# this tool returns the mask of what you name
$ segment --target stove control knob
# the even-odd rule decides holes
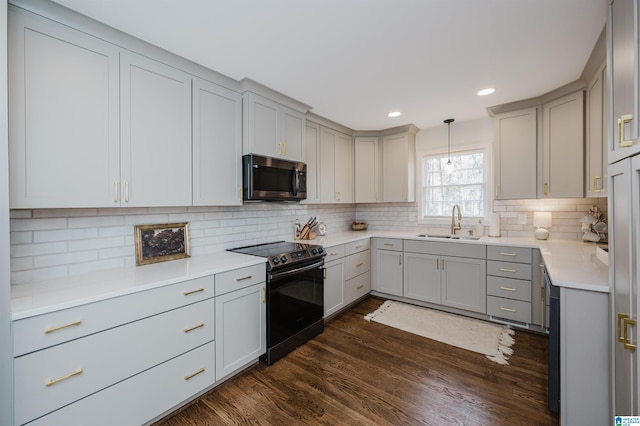
[[[272,263],[275,265],[279,264],[280,260],[278,257],[274,257],[272,260]]]
[[[317,255],[318,254],[318,250],[315,248],[314,247],[311,251],[313,255]]]
[[[287,257],[284,255],[280,257],[280,260],[283,262],[281,263],[286,263],[287,261]]]
[[[318,247],[317,250],[318,253],[321,254],[325,251],[324,250],[323,247]]]

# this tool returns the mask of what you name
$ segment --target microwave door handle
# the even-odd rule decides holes
[[[298,191],[300,182],[299,181],[298,171],[296,167],[293,168],[292,177],[292,192],[293,196],[297,196]]]

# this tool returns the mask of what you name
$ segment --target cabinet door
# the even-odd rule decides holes
[[[345,279],[344,260],[340,259],[325,264],[324,298],[324,317],[327,317],[341,309],[344,305],[344,287]]]
[[[413,253],[404,253],[404,296],[410,298],[418,300],[440,304],[441,302],[441,291],[440,274],[441,262],[439,256]]]
[[[638,19],[637,0],[616,0],[609,3],[608,10],[608,54],[609,62],[607,66],[609,70],[609,78],[611,94],[611,124],[612,134],[609,140],[609,152],[608,161],[610,164],[640,151],[638,127],[638,36],[637,31]]]
[[[625,327],[631,344],[637,344],[637,326],[625,326],[622,319],[625,317],[637,321],[638,288],[637,277],[634,278],[633,251],[634,230],[637,236],[637,220],[639,212],[634,210],[633,195],[637,196],[638,186],[637,181],[640,177],[640,171],[636,160],[636,169],[632,173],[631,160],[627,159],[609,166],[609,238],[611,258],[609,267],[613,298],[612,324],[613,322],[612,359],[614,366],[613,391],[614,404],[613,413],[634,415],[638,415],[637,386],[637,351],[625,348],[623,339]]]
[[[543,169],[542,194],[544,198],[584,197],[584,128],[583,92],[579,91],[543,105],[543,132],[542,163]]]
[[[606,111],[608,111],[608,103],[605,94],[605,85],[606,70],[603,64],[597,72],[587,88],[586,97],[587,104],[586,109],[586,165],[587,169],[585,174],[586,178],[585,184],[587,197],[602,197],[606,196],[606,177],[607,155],[605,139],[607,126],[606,121]]]
[[[283,145],[281,147],[282,154],[287,160],[305,162],[305,148],[306,120],[304,114],[281,105],[279,117],[279,129],[280,139]]]
[[[406,133],[383,137],[382,146],[382,162],[383,202],[411,202],[415,201],[415,141],[414,136]]]
[[[353,203],[353,143],[351,137],[340,132],[336,132],[335,161],[334,178],[335,190],[337,194],[337,203]]]
[[[481,313],[486,313],[486,260],[473,259],[443,256],[442,259],[444,262],[441,267],[442,281],[442,304],[448,306]]]
[[[193,79],[193,86],[193,205],[242,205],[242,138],[242,100],[240,94],[200,79]]]
[[[336,166],[335,162],[336,154],[336,132],[330,129],[320,126],[320,169],[321,183],[320,187],[321,191],[321,203],[335,203],[338,199],[338,195],[335,186],[335,178]]]
[[[121,196],[122,206],[188,206],[192,204],[191,101],[191,79],[189,75],[176,69],[133,53],[122,53],[121,58]]]
[[[375,283],[377,291],[393,295],[403,296],[403,253],[395,251],[376,250],[376,276]]]
[[[354,145],[355,155],[355,203],[374,203],[380,201],[380,158],[379,139],[376,137],[356,137]]]
[[[278,104],[270,100],[250,92],[246,95],[245,123],[244,142],[244,154],[248,154],[253,153],[273,157],[281,155],[281,148],[278,139],[278,129],[277,125],[278,115]]]
[[[318,124],[307,121],[306,124],[306,129],[305,142],[306,148],[305,152],[306,156],[305,162],[307,166],[307,173],[306,177],[307,189],[307,199],[301,202],[304,204],[315,204],[320,203],[321,192],[320,187],[320,127]]]
[[[10,7],[8,55],[9,53],[9,133],[10,205],[12,209],[33,208],[109,207],[117,205],[114,189],[119,179],[120,168],[119,127],[119,55],[117,47],[59,24]]]
[[[537,197],[537,107],[497,115],[494,119],[495,151],[495,171],[496,199],[528,199]]]
[[[216,382],[236,371],[266,352],[266,306],[265,283],[261,283],[239,290],[215,297],[216,357]]]

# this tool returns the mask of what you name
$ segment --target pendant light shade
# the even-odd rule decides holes
[[[451,161],[450,154],[450,126],[453,121],[454,123],[454,119],[445,119],[444,122],[448,127],[448,160],[444,168],[445,173],[450,173],[454,170],[454,166]]]

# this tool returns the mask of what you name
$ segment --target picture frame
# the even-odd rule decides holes
[[[137,266],[191,257],[190,256],[188,222],[176,223],[140,225],[135,225],[135,239],[136,261]]]

